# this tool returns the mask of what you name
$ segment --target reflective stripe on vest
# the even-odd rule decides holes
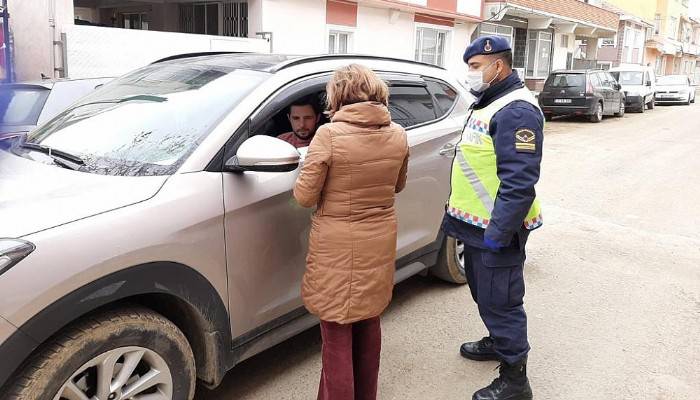
[[[526,101],[534,105],[539,109],[537,101],[527,88],[520,88],[496,100],[483,109],[472,111],[465,125],[453,162],[451,181],[452,189],[447,211],[449,215],[476,226],[484,229],[489,225],[500,183],[497,174],[497,162],[495,149],[492,138],[489,133],[489,127],[492,117],[503,108],[514,101]],[[523,223],[523,227],[530,230],[536,228],[543,224],[538,200],[535,199]]]

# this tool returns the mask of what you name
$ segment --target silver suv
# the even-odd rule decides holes
[[[250,54],[181,55],[151,64],[106,84],[29,134],[26,140],[0,155],[0,399],[53,400],[191,399],[197,377],[206,387],[215,387],[232,366],[318,323],[304,309],[300,295],[311,213],[295,206],[290,193],[304,155],[275,136],[289,130],[285,109],[303,96],[323,101],[325,86],[335,68],[357,61],[376,70],[390,84],[392,119],[408,129],[411,155],[407,189],[397,197],[399,226],[396,282],[429,270],[440,278],[457,283],[465,283],[460,244],[441,237],[439,227],[448,193],[451,162],[471,97],[444,69],[414,62],[363,56],[294,57]]]

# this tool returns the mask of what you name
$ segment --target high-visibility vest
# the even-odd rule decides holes
[[[484,108],[472,111],[464,127],[461,140],[457,147],[452,169],[451,182],[451,192],[447,209],[448,214],[460,220],[484,229],[489,225],[500,183],[497,173],[497,159],[493,140],[489,133],[489,127],[492,117],[503,108],[514,101],[526,101],[532,104],[540,110],[537,101],[528,89],[524,87],[512,92],[496,100]],[[541,226],[543,222],[539,202],[535,199],[523,223],[526,229],[531,230]]]

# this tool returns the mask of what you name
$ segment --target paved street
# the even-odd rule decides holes
[[[698,399],[700,388],[700,239],[697,226],[700,221],[700,104],[658,108],[645,114],[627,114],[623,119],[607,118],[599,125],[575,120],[558,120],[548,124],[542,178],[538,188],[545,215],[545,226],[531,236],[526,274],[531,351],[529,373],[536,399],[570,400],[575,399]],[[486,334],[466,286],[460,288],[417,276],[396,288],[395,300],[383,319],[383,343],[380,395],[382,400],[443,399],[465,399],[496,376],[496,362],[477,363],[463,360],[457,351],[464,339],[478,339]],[[199,390],[197,400],[314,399],[320,371],[320,337],[316,327],[234,368],[217,391]]]

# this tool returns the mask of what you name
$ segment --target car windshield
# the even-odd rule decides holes
[[[11,126],[36,125],[39,117],[50,92],[50,90],[43,88],[21,88],[10,86],[0,87],[0,125]]]
[[[675,75],[677,76],[662,76],[657,79],[657,84],[662,85],[687,85],[688,81],[686,77],[685,76],[681,76]]]
[[[79,171],[108,175],[139,176],[172,174],[204,138],[244,97],[270,75],[266,73],[223,66],[178,61],[147,66],[103,86],[41,126],[27,137],[27,141],[75,155],[84,161]],[[29,150],[17,148],[17,154],[27,156]]]
[[[622,85],[644,85],[643,79],[644,73],[640,71],[616,71],[609,73]]]
[[[546,86],[558,88],[573,87],[583,87],[585,79],[583,74],[553,74],[548,80]]]

